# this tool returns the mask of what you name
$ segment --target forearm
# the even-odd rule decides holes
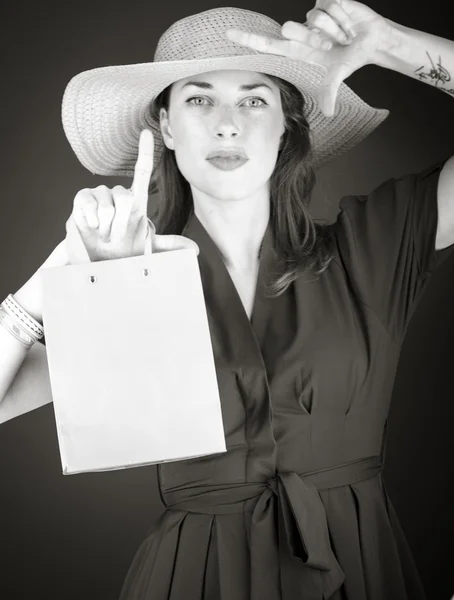
[[[15,337],[4,327],[0,326],[0,354],[1,358],[0,381],[0,401],[4,398],[7,392],[29,351],[27,347]],[[20,306],[30,314],[35,319],[42,324],[42,304],[41,291],[39,277],[39,272],[36,272],[13,296]]]
[[[387,27],[377,55],[377,64],[384,67],[412,77],[454,96],[454,42],[450,40],[403,26],[386,19]]]
[[[5,396],[10,386],[22,364],[29,350],[18,340],[8,332],[5,328],[0,326],[0,356],[2,357],[1,361],[0,378],[0,402]]]
[[[0,423],[16,417],[42,406],[52,401],[52,394],[51,390],[46,348],[43,344],[35,343],[29,350],[0,326],[0,354],[1,358],[0,383]]]
[[[15,389],[21,390],[26,388],[30,390],[36,386],[37,391],[44,386],[47,395],[48,389],[47,356],[44,346],[38,342],[29,350],[5,328],[0,325],[0,401],[12,392],[12,383],[15,382]],[[32,317],[41,324],[43,323],[42,314],[43,293],[42,288],[41,269],[46,267],[63,266],[68,264],[65,243],[60,243],[41,266],[19,290],[13,293],[13,297],[20,306]],[[27,364],[26,368],[22,370],[25,379],[22,383],[15,380],[25,360]],[[44,382],[41,381],[44,375]]]

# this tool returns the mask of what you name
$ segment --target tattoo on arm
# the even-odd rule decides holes
[[[429,83],[434,83],[437,88],[449,94],[454,96],[454,88],[444,86],[451,81],[451,74],[441,65],[441,56],[439,56],[437,64],[434,62],[428,52],[426,52],[430,62],[430,67],[428,68],[424,65],[413,71],[420,80]]]

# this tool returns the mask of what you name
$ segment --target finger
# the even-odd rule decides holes
[[[139,217],[139,221],[133,233],[133,241],[132,246],[133,250],[132,252],[133,256],[137,256],[145,253],[144,252],[148,230],[148,223],[146,215]]]
[[[339,24],[326,12],[316,9],[312,9],[307,15],[307,24],[309,27],[313,27],[319,30],[332,39],[343,45],[350,44],[352,39],[350,35],[343,31]]]
[[[102,242],[108,243],[110,239],[111,226],[115,213],[115,207],[113,201],[111,190],[104,185],[101,185],[91,191],[98,205],[97,211],[99,223],[98,234]]]
[[[135,201],[135,208],[139,210],[145,215],[147,211],[148,192],[151,176],[153,169],[154,147],[154,140],[152,132],[148,129],[144,129],[141,133],[139,141],[138,156],[134,171],[134,175],[131,188]]]
[[[291,40],[306,44],[314,48],[320,48],[323,50],[329,50],[332,46],[332,42],[327,39],[325,35],[321,33],[319,29],[311,29],[303,24],[292,21],[287,21],[282,27],[281,31],[283,36]]]
[[[197,255],[199,254],[199,248],[197,244],[192,240],[183,236],[177,235],[161,235],[155,234],[152,239],[152,248],[153,252],[160,252],[177,250],[186,249],[191,249],[196,251]]]
[[[336,108],[336,100],[339,88],[341,84],[353,71],[351,67],[345,63],[341,63],[328,70],[321,85],[318,93],[319,105],[322,112],[328,117],[330,117],[334,115]]]
[[[289,56],[290,47],[288,41],[243,31],[235,28],[226,30],[226,35],[229,40],[239,44],[264,53],[276,54],[285,56]]]
[[[355,37],[355,32],[353,26],[354,24],[349,14],[345,11],[340,2],[333,0],[317,0],[316,7],[329,14],[338,24],[342,28],[345,33],[351,37]]]
[[[114,243],[118,243],[128,236],[128,235],[132,237],[136,224],[139,220],[141,216],[137,216],[134,220],[134,215],[131,215],[131,211],[134,198],[131,191],[126,189],[122,186],[117,185],[112,190],[112,196],[115,208],[115,214],[111,226],[110,237],[110,241]]]
[[[86,189],[80,190],[75,196],[73,204],[73,209],[78,219],[84,224],[84,228],[90,228],[94,229],[98,228],[99,224],[97,213],[98,204],[91,192],[87,187]]]
[[[87,222],[83,209],[75,207],[72,212],[71,217],[84,240],[86,239],[86,236],[89,236],[92,229]],[[68,234],[68,229],[66,225],[66,230]]]

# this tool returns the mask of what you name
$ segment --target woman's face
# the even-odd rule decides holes
[[[172,85],[168,111],[161,109],[161,128],[166,146],[175,151],[176,160],[181,173],[192,186],[211,197],[221,200],[239,200],[255,194],[268,183],[276,162],[281,138],[285,130],[283,113],[279,89],[271,79],[259,73],[237,70],[222,70],[192,76],[178,81]]]

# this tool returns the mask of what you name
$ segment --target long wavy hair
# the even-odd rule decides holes
[[[269,287],[270,296],[277,296],[284,292],[294,280],[308,272],[316,278],[328,268],[333,257],[332,246],[332,226],[315,223],[308,211],[311,193],[315,184],[315,174],[311,164],[311,150],[310,131],[304,110],[304,98],[296,87],[280,78],[268,75],[280,89],[282,107],[285,119],[285,130],[275,167],[270,179],[270,223],[279,255],[283,258],[279,271]],[[164,146],[160,160],[154,171],[150,190],[158,193],[153,216],[158,232],[164,234],[180,234],[193,211],[193,202],[190,186],[179,170],[173,152]],[[158,124],[161,107],[168,109],[171,85],[155,98],[151,106],[152,116]]]

